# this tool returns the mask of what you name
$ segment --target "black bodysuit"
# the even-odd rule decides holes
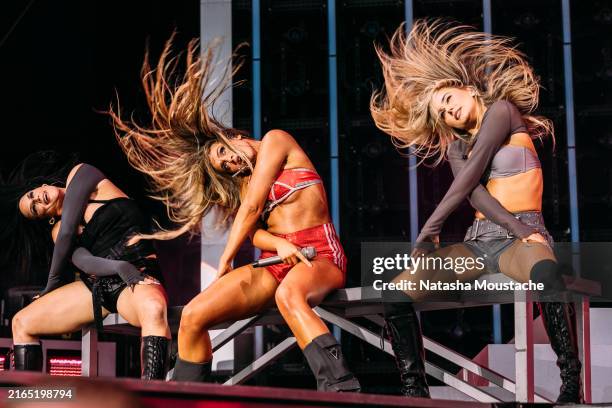
[[[161,281],[157,259],[149,257],[156,255],[151,240],[140,240],[136,244],[128,246],[127,241],[137,233],[148,231],[147,221],[135,202],[131,199],[122,197],[109,200],[95,212],[90,221],[86,225],[79,239],[79,246],[73,255],[73,263],[84,272],[82,279],[85,284],[92,292],[94,303],[94,314],[97,324],[102,319],[100,305],[104,307],[111,312],[117,312],[116,305],[118,297],[126,286],[132,286],[143,279],[143,273]]]
[[[495,199],[486,189],[484,185],[488,178],[488,170],[492,160],[499,149],[509,136],[520,131],[526,131],[526,127],[518,110],[513,104],[507,101],[497,101],[489,107],[485,113],[481,127],[475,138],[475,142],[469,159],[467,159],[467,153],[470,146],[462,140],[457,140],[450,145],[447,156],[452,168],[455,178],[442,200],[424,225],[417,239],[417,243],[422,243],[427,241],[432,237],[440,234],[443,223],[465,198],[469,198],[471,205],[495,223],[506,228],[519,238],[524,238],[537,231],[532,227],[524,224],[518,220]]]

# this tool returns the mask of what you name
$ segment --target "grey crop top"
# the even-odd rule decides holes
[[[534,151],[524,146],[510,145],[504,145],[496,154],[491,163],[489,178],[498,178],[507,177],[522,173],[535,168],[541,168],[541,164],[537,155]]]
[[[462,140],[458,140],[449,145],[448,156],[455,178],[449,189],[435,210],[426,222],[417,238],[417,243],[428,241],[429,237],[439,235],[443,224],[447,218],[459,205],[464,199],[468,198],[473,206],[494,222],[505,227],[518,237],[523,238],[530,235],[534,230],[519,221],[498,202],[495,198],[491,196],[482,183],[489,179],[493,159],[500,153],[500,148],[511,134],[526,130],[519,111],[513,104],[507,101],[497,101],[489,107],[485,113],[481,127],[475,138],[471,155],[467,160],[467,153],[470,146]],[[500,161],[506,161],[505,152],[500,157]],[[505,173],[509,168],[503,167]]]

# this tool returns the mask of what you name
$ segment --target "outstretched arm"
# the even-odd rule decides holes
[[[510,134],[511,130],[511,123],[510,110],[512,106],[508,101],[498,101],[489,108],[479,131],[470,157],[455,178],[445,196],[424,225],[418,237],[416,242],[425,242],[428,238],[438,236],[446,219],[474,189],[478,185],[483,174],[497,151]]]
[[[45,294],[61,286],[68,279],[62,274],[69,260],[69,255],[77,235],[77,230],[81,221],[91,193],[95,190],[99,182],[105,178],[103,174],[96,168],[87,164],[81,164],[73,169],[67,181],[67,186],[62,208],[62,216],[61,225],[55,243],[51,265],[47,284],[41,295]]]

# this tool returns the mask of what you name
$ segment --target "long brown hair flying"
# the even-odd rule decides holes
[[[200,220],[211,207],[218,205],[223,213],[222,221],[226,221],[239,208],[239,179],[215,171],[207,156],[213,143],[220,142],[241,156],[246,164],[250,162],[244,155],[231,147],[229,139],[243,132],[224,126],[211,115],[212,106],[227,89],[231,88],[233,76],[243,63],[238,57],[233,65],[216,57],[219,42],[211,44],[200,50],[198,39],[191,40],[184,55],[173,55],[174,33],[166,43],[155,67],[150,67],[148,47],[141,71],[141,80],[151,118],[149,126],[143,126],[130,119],[122,119],[119,103],[109,109],[118,142],[133,167],[146,175],[150,183],[151,197],[164,203],[170,220],[179,226],[174,230],[163,230],[142,237],[158,239],[172,239],[186,232],[198,233]],[[184,71],[182,75],[177,74],[180,61],[184,61]]]

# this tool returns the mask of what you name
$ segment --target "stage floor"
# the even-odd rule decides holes
[[[52,377],[44,374],[8,371],[0,373],[0,400],[6,405],[10,387],[34,386],[47,388],[74,387],[76,396],[76,405],[62,403],[61,406],[81,406],[94,407],[99,397],[99,405],[108,408],[122,407],[128,405],[112,405],[113,393],[121,394],[125,390],[137,398],[144,407],[203,408],[287,407],[291,406],[310,407],[419,407],[442,408],[494,407],[493,405],[481,403],[426,399],[358,393],[328,393],[309,390],[252,386],[226,386],[218,384],[210,384],[152,381],[133,379],[69,377]],[[47,404],[39,406],[60,406]]]

